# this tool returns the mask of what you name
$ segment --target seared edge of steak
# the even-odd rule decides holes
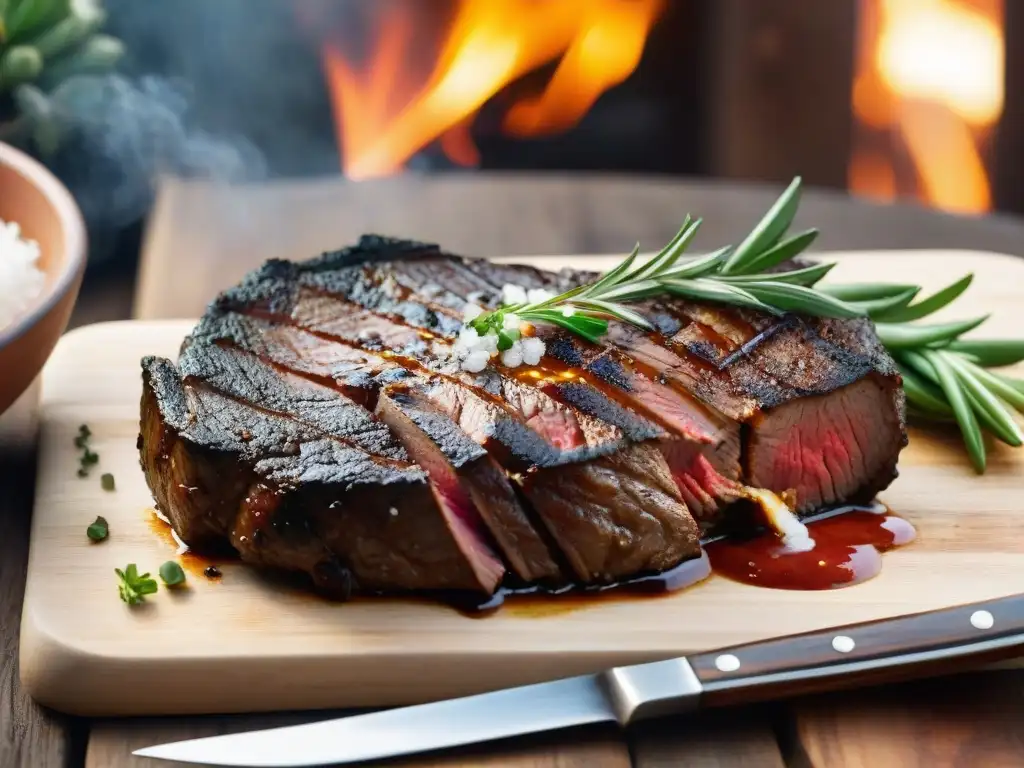
[[[491,593],[505,570],[486,547],[452,526],[452,514],[436,496],[421,467],[395,459],[383,460],[309,425],[217,392],[203,381],[189,386],[169,361],[149,357],[144,362],[142,464],[157,500],[182,538],[191,545],[227,538],[246,561],[308,573],[321,588],[331,589],[346,568],[360,591],[449,589]]]

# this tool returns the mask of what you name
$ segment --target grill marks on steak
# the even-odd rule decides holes
[[[724,506],[744,495],[741,481],[783,492],[794,489],[803,510],[872,493],[890,482],[904,437],[900,378],[867,323],[772,318],[755,313],[673,301],[638,305],[658,330],[655,334],[614,322],[604,345],[593,345],[556,328],[539,327],[549,351],[538,367],[464,372],[449,356],[466,301],[496,307],[504,282],[561,291],[594,276],[456,259],[426,245],[366,237],[357,246],[301,264],[271,261],[217,299],[181,349],[180,372],[168,361],[146,361],[141,454],[154,493],[184,539],[195,546],[227,539],[251,562],[306,571],[320,584],[369,590],[428,589],[493,590],[505,570],[495,553],[524,581],[606,582],[669,567],[699,554],[698,529],[691,515],[713,524]]]
[[[543,539],[531,523],[507,477],[491,456],[461,430],[455,422],[435,408],[428,398],[414,388],[404,386],[389,388],[380,394],[375,413],[395,434],[412,456],[460,507],[472,507],[477,510],[515,573],[526,582],[564,583],[565,578]]]
[[[321,587],[330,590],[345,566],[362,590],[449,589],[491,593],[504,575],[504,567],[467,519],[471,512],[454,508],[449,498],[434,486],[383,426],[339,394],[306,381],[284,378],[252,357],[226,348],[188,344],[182,356],[180,374],[168,360],[145,360],[143,418],[157,431],[156,440],[144,440],[143,465],[162,509],[166,510],[182,538],[191,543],[190,520],[203,519],[208,536],[228,538],[246,561],[308,573]],[[198,506],[220,510],[217,516],[202,515],[181,496],[196,493],[217,497],[221,484],[232,493]],[[225,476],[204,478],[199,476],[208,453],[216,455]],[[183,476],[178,488],[158,479],[167,474]],[[165,461],[177,471],[168,473]]]
[[[525,425],[522,414],[481,397],[460,382],[427,373],[407,374],[396,391],[407,393],[414,382],[418,405],[442,412],[470,438],[496,456],[513,457],[505,465],[515,471],[530,468],[521,488],[547,532],[559,545],[573,569],[574,579],[586,582],[615,580],[639,570],[660,570],[665,556],[678,559],[699,554],[696,529],[678,495],[652,494],[621,508],[618,523],[609,517],[607,501],[592,483],[601,466],[566,459]],[[194,336],[209,344],[228,342],[239,345],[279,366],[291,366],[296,352],[315,342],[319,349],[317,360],[305,356],[301,372],[319,381],[331,381],[344,392],[351,386],[348,377],[353,362],[366,363],[376,377],[398,381],[395,358],[386,358],[343,344],[322,339],[300,329],[231,313],[205,319]],[[535,581],[539,573],[556,582],[567,577],[559,571],[540,534],[525,516],[513,514],[518,502],[510,488],[498,500],[506,509],[484,508],[479,490],[485,479],[492,487],[500,487],[498,477],[479,468],[472,479],[462,478],[462,487],[475,502],[507,560],[519,576]],[[662,537],[670,546],[652,549],[641,539],[622,538],[617,532],[629,515],[636,515],[636,529],[650,530],[648,519],[665,519]],[[624,554],[617,567],[609,567],[605,545],[568,552],[563,542],[579,539],[582,530],[589,529],[588,542],[616,536],[615,550]],[[657,484],[659,479],[670,475],[662,457],[653,446],[638,445],[629,448]],[[381,411],[393,388],[383,389],[376,407],[408,449],[410,443],[397,426],[394,412]],[[574,487],[578,517],[566,517],[560,501]],[[357,389],[364,391],[367,377],[357,376]],[[619,416],[625,422],[636,418],[624,412]],[[581,402],[589,395],[585,390],[576,395]],[[648,562],[645,568],[635,569],[635,562]],[[512,552],[517,543],[530,545]],[[616,467],[620,458],[604,463]],[[425,467],[422,453],[415,458]],[[428,448],[425,443],[418,444],[421,452]],[[430,465],[444,470],[439,461]],[[512,531],[518,538],[503,536]],[[445,470],[438,477],[450,478]]]

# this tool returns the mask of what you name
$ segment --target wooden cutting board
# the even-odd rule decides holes
[[[955,431],[914,431],[900,461],[900,478],[881,498],[920,530],[918,542],[886,555],[882,575],[852,588],[822,592],[777,591],[745,586],[716,577],[683,593],[654,598],[599,599],[587,602],[511,605],[489,618],[471,619],[443,606],[396,600],[332,604],[266,580],[239,564],[223,564],[223,578],[213,582],[190,570],[187,590],[162,590],[141,607],[129,608],[118,599],[114,568],[133,563],[152,572],[175,555],[173,543],[152,523],[152,500],[139,466],[137,450],[141,356],[152,353],[174,358],[191,321],[107,323],[78,329],[63,338],[44,371],[41,410],[40,462],[21,644],[21,673],[25,687],[38,700],[57,709],[84,715],[167,714],[391,705],[472,693],[760,639],[1024,592],[1024,452],[992,445],[988,474],[977,478],[966,460]],[[840,254],[835,280],[892,280],[937,288],[972,270],[977,282],[945,317],[993,313],[984,335],[1003,338],[1019,334],[1024,262],[1007,256],[961,252]],[[80,424],[89,424],[100,463],[88,479],[77,478],[78,456],[72,441]],[[607,268],[615,256],[518,260],[553,267]],[[111,537],[100,545],[88,542],[85,528],[99,514],[109,519]],[[101,472],[113,472],[117,489],[109,493],[99,486]]]

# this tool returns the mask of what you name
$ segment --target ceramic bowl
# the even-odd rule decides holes
[[[8,145],[0,143],[0,220],[20,223],[24,238],[37,241],[40,247],[40,267],[46,274],[45,288],[30,307],[11,324],[0,328],[0,415],[29,387],[39,373],[66,327],[79,290],[86,260],[87,241],[85,228],[80,211],[69,191],[40,163]]]

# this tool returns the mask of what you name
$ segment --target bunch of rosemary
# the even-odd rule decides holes
[[[503,330],[504,316],[510,313],[525,321],[555,324],[594,342],[607,332],[609,317],[650,330],[648,320],[627,305],[638,300],[669,295],[754,309],[777,315],[792,312],[840,318],[868,317],[873,321],[879,338],[899,366],[911,416],[928,420],[956,420],[971,460],[978,472],[985,471],[986,459],[983,431],[1012,446],[1021,446],[1024,437],[1012,411],[1024,412],[1024,381],[988,369],[1024,361],[1024,340],[965,340],[961,336],[983,324],[988,316],[947,323],[918,323],[958,298],[972,282],[970,274],[930,296],[919,299],[920,286],[902,284],[820,284],[834,263],[816,263],[785,270],[775,269],[804,252],[819,234],[814,229],[788,234],[799,204],[801,180],[797,177],[742,242],[696,258],[683,259],[702,222],[687,216],[676,237],[649,261],[638,264],[639,244],[623,262],[596,280],[540,302],[505,306],[477,317],[469,323],[481,334]]]

